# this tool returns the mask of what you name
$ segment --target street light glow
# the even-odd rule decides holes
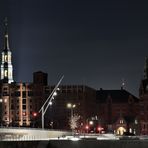
[[[72,106],[71,102],[70,104],[69,102],[67,105],[68,108],[71,108]]]
[[[76,106],[76,104],[74,104],[68,103],[67,106],[67,108],[75,108]]]
[[[89,124],[92,125],[93,125],[93,121],[89,121]]]
[[[55,91],[53,94],[53,96],[57,96],[57,92]]]
[[[52,105],[52,102],[50,100],[49,105]]]

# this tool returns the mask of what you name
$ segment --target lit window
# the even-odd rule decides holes
[[[5,70],[5,74],[4,74],[6,78],[8,76],[8,72],[9,71]]]
[[[123,120],[120,120],[120,124],[123,124]]]
[[[8,62],[11,62],[11,55],[9,53],[8,58]]]
[[[130,127],[129,132],[130,133],[132,133],[132,129]]]
[[[139,121],[135,120],[135,124],[138,124],[138,122]]]
[[[8,72],[9,77],[11,77],[11,71]]]
[[[4,53],[2,56],[2,62],[4,62]]]
[[[6,54],[5,56],[5,62],[9,61],[8,60],[8,56]]]

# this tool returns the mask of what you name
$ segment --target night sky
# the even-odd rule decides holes
[[[148,56],[148,4],[143,1],[134,1],[134,2],[123,0],[115,0],[117,1],[109,0],[0,0],[0,48],[3,49],[3,36],[4,30],[3,21],[5,16],[8,16],[9,26],[9,37],[10,47],[13,53],[14,77],[16,81],[31,82],[32,80],[32,73],[36,71],[41,70],[48,73],[49,80],[49,84],[55,84],[62,75],[66,75],[62,83],[65,84],[84,84],[97,89],[103,88],[104,89],[120,89],[121,87],[122,79],[124,79],[126,84],[126,89],[138,97],[138,90],[140,83],[140,81],[143,77],[143,72],[145,57]]]

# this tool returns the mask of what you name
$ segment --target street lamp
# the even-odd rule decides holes
[[[68,103],[67,106],[67,108],[71,109],[71,118],[72,118],[74,114],[73,111],[73,110],[76,106],[76,104]]]
[[[33,112],[32,114],[33,120],[33,129],[35,126],[35,121],[38,114],[37,112]]]
[[[52,100],[55,98],[53,97],[57,95],[57,92],[56,91],[60,89],[58,88],[61,82],[64,77],[63,75],[51,93],[46,100],[42,106],[39,111],[39,114],[41,111],[42,115],[42,129],[44,129],[44,116],[50,104],[51,106],[52,104]]]
[[[74,111],[73,111],[76,106],[76,104],[68,103],[67,104],[67,109],[68,107],[71,111],[70,123],[71,131],[72,129],[72,133],[73,135],[73,131],[76,125],[74,124],[77,124],[73,122],[77,122],[73,120],[74,115]]]

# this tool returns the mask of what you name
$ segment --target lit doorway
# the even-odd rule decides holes
[[[117,135],[123,135],[124,133],[125,131],[126,133],[126,129],[123,127],[119,127],[117,130]]]

